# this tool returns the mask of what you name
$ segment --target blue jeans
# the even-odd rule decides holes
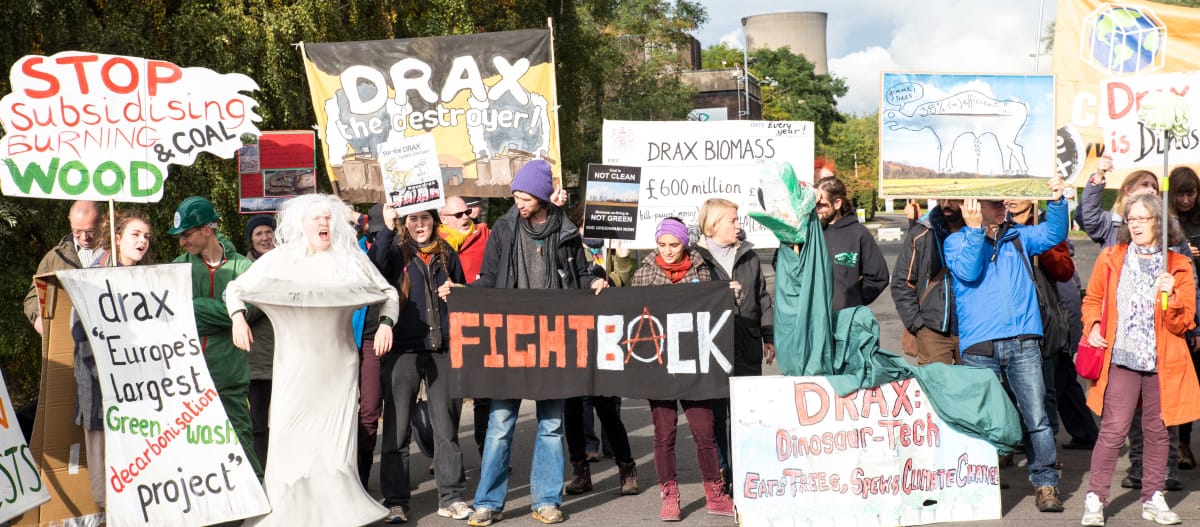
[[[1046,411],[1045,397],[1046,391],[1042,367],[1042,360],[1038,338],[1021,341],[1014,339],[993,340],[994,355],[990,356],[963,354],[963,365],[989,368],[1007,382],[1016,400],[1017,407],[1030,439],[1026,447],[1031,482],[1035,487],[1046,486],[1058,486],[1059,475],[1054,466],[1056,462],[1056,451],[1054,435]]]
[[[548,505],[561,506],[564,475],[563,424],[564,400],[536,400],[538,427],[531,468],[530,489],[533,511]],[[482,457],[480,478],[475,496],[474,505],[476,509],[485,508],[497,511],[503,510],[508,486],[511,448],[521,400],[507,400],[493,399],[491,403],[488,426]]]

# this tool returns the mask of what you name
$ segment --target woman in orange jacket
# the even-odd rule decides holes
[[[1104,251],[1096,261],[1083,303],[1083,323],[1091,345],[1106,348],[1101,376],[1089,389],[1088,406],[1101,417],[1100,433],[1092,454],[1090,480],[1081,525],[1104,525],[1103,508],[1108,499],[1118,452],[1130,427],[1134,410],[1141,399],[1145,443],[1143,482],[1141,493],[1143,517],[1161,524],[1178,524],[1181,518],[1167,507],[1162,491],[1166,475],[1168,444],[1167,427],[1200,419],[1200,389],[1183,334],[1193,327],[1196,305],[1191,263],[1187,257],[1168,251],[1165,267],[1163,261],[1161,207],[1158,197],[1146,194],[1131,197],[1122,211],[1125,220],[1118,233],[1118,243]],[[1171,227],[1169,244],[1177,244],[1183,234]],[[1160,302],[1162,293],[1169,295],[1165,311]]]

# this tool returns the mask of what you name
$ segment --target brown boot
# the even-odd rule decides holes
[[[734,504],[730,496],[725,493],[723,481],[706,481],[703,483],[706,497],[706,512],[711,515],[727,516],[734,517]]]
[[[681,512],[679,500],[679,490],[677,481],[671,480],[660,485],[662,502],[660,512],[660,519],[663,521],[680,521],[681,517]]]
[[[617,462],[617,466],[619,471],[621,483],[620,492],[621,495],[637,495],[640,491],[635,461],[631,460],[627,462]]]
[[[566,485],[565,490],[568,495],[577,495],[592,490],[593,487],[590,475],[590,465],[585,459],[577,462],[572,462],[573,470],[573,479]]]

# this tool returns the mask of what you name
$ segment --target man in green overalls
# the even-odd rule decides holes
[[[198,332],[209,371],[228,418],[243,448],[245,457],[250,463],[259,479],[263,476],[262,465],[254,454],[252,428],[248,403],[249,367],[247,354],[233,346],[231,329],[232,325],[224,300],[226,285],[250,268],[251,261],[239,253],[231,241],[218,231],[218,215],[212,203],[206,198],[193,196],[184,200],[177,208],[169,234],[178,237],[180,247],[186,251],[175,259],[175,263],[190,263],[192,269],[193,303]]]

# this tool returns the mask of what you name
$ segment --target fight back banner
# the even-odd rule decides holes
[[[449,298],[451,387],[454,396],[508,399],[554,399],[588,395],[620,396],[643,399],[698,400],[726,397],[733,360],[733,296],[726,281],[650,287],[607,288],[598,296],[591,290],[566,290],[455,288]]]
[[[83,269],[59,272],[58,277],[66,288],[93,349],[103,400],[102,410],[105,429],[105,480],[107,484],[107,515],[110,525],[155,525],[202,526],[265,514],[271,508],[227,417],[206,365],[192,307],[190,266],[186,264]]]
[[[529,160],[539,158],[549,161],[558,187],[561,179],[554,67],[549,29],[534,29],[481,34],[374,41],[303,44],[304,62],[330,177],[340,195],[357,202],[384,203],[383,168],[380,163],[381,151],[407,137],[431,133],[436,141],[441,175],[450,195],[507,197],[513,176]]]
[[[937,415],[917,381],[909,378],[839,396],[824,377],[738,377],[730,380],[733,445],[733,494],[743,525],[885,526],[1000,519],[1001,509],[996,450],[987,442],[958,433]]]

